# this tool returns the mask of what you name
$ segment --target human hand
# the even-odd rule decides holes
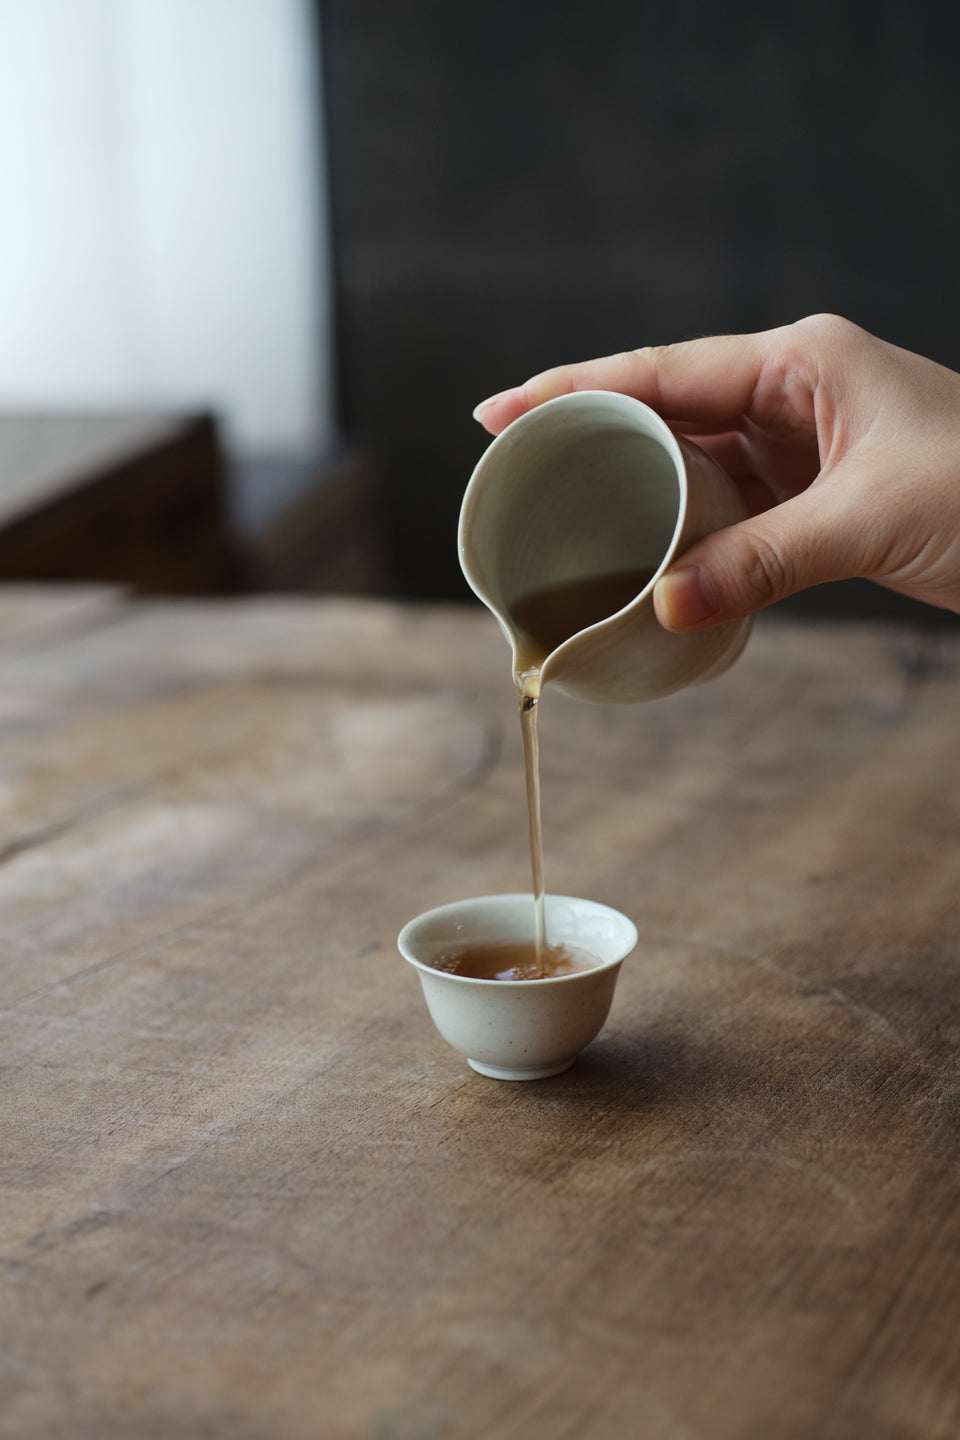
[[[535,405],[573,390],[604,389],[630,394],[654,408],[671,426],[710,453],[740,485],[751,518],[699,540],[660,578],[653,596],[658,619],[671,631],[692,631],[746,615],[812,584],[863,576],[908,596],[960,613],[960,374],[884,342],[840,317],[817,314],[785,327],[750,335],[718,336],[630,352],[549,370],[480,404],[474,416],[494,435]]]

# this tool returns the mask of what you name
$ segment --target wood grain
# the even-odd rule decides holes
[[[0,1434],[6,1437],[442,1440],[644,1436],[644,1440],[945,1440],[960,1433],[960,767],[960,640],[902,629],[762,623],[742,661],[722,680],[644,708],[587,708],[546,692],[541,722],[548,887],[614,903],[637,919],[642,942],[625,968],[608,1028],[565,1077],[512,1086],[476,1077],[434,1032],[393,939],[404,920],[434,902],[528,884],[519,745],[505,643],[479,612],[329,601],[135,602],[59,594],[26,625],[28,593],[0,595],[0,1164]]]

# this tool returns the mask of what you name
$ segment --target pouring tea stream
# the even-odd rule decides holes
[[[462,503],[458,535],[459,561],[469,585],[496,617],[511,647],[522,725],[535,907],[536,974],[550,974],[550,950],[546,939],[536,720],[541,688],[549,682],[573,697],[590,702],[627,703],[658,698],[719,675],[738,658],[750,633],[749,617],[689,635],[668,633],[655,617],[652,596],[655,583],[676,557],[702,536],[746,517],[740,494],[726,473],[698,447],[674,434],[653,410],[633,398],[601,390],[561,396],[524,414],[491,443],[474,470]]]

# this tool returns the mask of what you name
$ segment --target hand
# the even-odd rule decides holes
[[[960,612],[960,374],[882,341],[842,318],[819,314],[782,328],[751,335],[720,336],[649,348],[548,371],[479,405],[474,415],[493,435],[535,405],[570,391],[605,388],[634,396],[658,411],[671,426],[710,453],[740,485],[751,518],[699,540],[660,578],[653,597],[658,618],[671,631],[693,631],[753,612],[812,584],[864,576],[905,595]]]

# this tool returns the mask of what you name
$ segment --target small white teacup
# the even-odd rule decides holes
[[[417,969],[430,1016],[443,1037],[481,1074],[503,1080],[534,1080],[557,1074],[572,1066],[580,1050],[598,1035],[608,1015],[622,961],[633,951],[638,939],[634,923],[614,909],[588,900],[556,895],[546,895],[546,928],[550,945],[564,945],[586,953],[598,963],[572,974],[540,979],[509,981],[470,978],[434,968],[441,956],[458,947],[534,940],[534,908],[530,893],[475,897],[441,906],[412,919],[401,931],[397,941],[401,955]]]

